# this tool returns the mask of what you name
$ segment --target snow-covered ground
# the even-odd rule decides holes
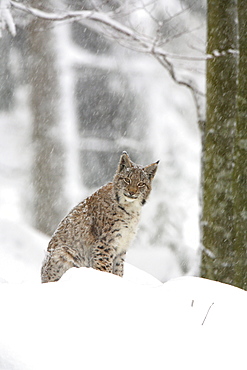
[[[10,283],[35,282],[40,282],[40,270],[42,262],[44,258],[49,239],[48,237],[26,225],[19,222],[14,222],[0,217],[0,278]]]
[[[0,370],[39,370],[120,369],[167,369],[171,370],[224,369],[247,369],[247,361],[245,335],[247,328],[247,293],[240,289],[227,285],[195,277],[184,277],[171,280],[164,284],[154,277],[126,262],[124,278],[87,268],[70,269],[58,283],[40,284],[40,269],[48,238],[26,226],[1,219],[0,224],[0,355]],[[139,255],[140,261],[146,258]]]
[[[1,301],[0,312],[0,370],[25,370],[112,369],[190,369],[246,369],[247,362],[245,336],[247,328],[246,312],[247,308],[247,293],[237,288],[199,278],[187,277],[172,280],[164,284],[135,268],[128,268],[124,279],[114,275],[85,268],[69,270],[59,282],[44,284],[35,283],[11,284],[1,283],[0,288]]]

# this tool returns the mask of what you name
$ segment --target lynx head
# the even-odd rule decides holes
[[[120,158],[118,168],[113,181],[113,185],[115,194],[117,201],[121,204],[126,204],[132,202],[138,202],[142,205],[144,205],[150,193],[152,181],[155,175],[159,161],[145,167],[137,164],[133,163],[127,153],[128,152],[123,152]]]

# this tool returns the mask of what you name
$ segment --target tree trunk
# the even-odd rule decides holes
[[[34,155],[32,173],[33,196],[32,203],[33,208],[32,215],[33,223],[36,228],[47,234],[52,234],[61,218],[65,213],[64,196],[63,192],[64,168],[64,151],[61,142],[61,134],[59,126],[60,117],[59,110],[60,99],[59,88],[59,76],[56,61],[55,37],[51,26],[49,22],[37,19],[32,21],[28,27],[29,59],[28,67],[29,71],[29,82],[31,86],[30,97],[30,104],[32,119],[32,138],[34,146]],[[38,7],[39,4],[34,0],[31,5]]]
[[[238,0],[239,39],[239,73],[237,99],[237,109],[238,107],[237,117],[235,145],[235,163],[233,180],[234,184],[233,190],[234,194],[234,205],[235,241],[235,278],[234,285],[247,290],[247,8],[246,0]]]
[[[0,110],[8,111],[12,108],[13,104],[14,87],[14,83],[12,74],[9,66],[10,62],[10,51],[11,35],[5,32],[0,39],[0,46],[1,50],[0,57]]]
[[[237,82],[237,56],[227,51],[237,49],[237,27],[236,22],[237,0],[208,0],[208,37],[207,54],[222,55],[207,61],[207,116],[204,135],[203,152],[202,198],[203,206],[201,223],[202,241],[202,251],[201,276],[211,279],[231,284],[234,282],[234,221],[233,176],[234,165],[235,133],[237,110],[236,104]]]

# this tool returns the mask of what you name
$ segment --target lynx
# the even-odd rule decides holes
[[[159,161],[145,167],[133,163],[127,153],[123,152],[120,158],[117,170],[112,182],[108,183],[76,206],[59,224],[49,243],[47,250],[47,255],[43,263],[41,273],[42,283],[58,281],[64,273],[72,267],[91,267],[95,269],[115,274],[122,277],[124,272],[124,257],[136,233],[142,207],[145,203],[150,193],[151,189],[152,181],[156,172]]]

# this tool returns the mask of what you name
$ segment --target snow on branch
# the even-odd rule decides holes
[[[107,13],[97,10],[68,11],[55,13],[43,11],[36,8],[31,7],[15,1],[10,1],[10,4],[15,8],[33,15],[34,16],[46,20],[50,21],[81,20],[87,20],[95,22],[107,28],[107,29],[117,33],[114,37],[116,39],[118,35],[124,37],[126,41],[131,41],[136,43],[136,50],[140,52],[151,53],[163,57],[168,57],[172,59],[182,59],[198,61],[205,61],[208,57],[192,57],[170,53],[168,53],[163,49],[159,47],[153,47],[156,43],[156,39],[148,36],[142,33],[142,35],[130,27],[126,26],[118,21],[114,20],[112,16],[114,12]],[[109,36],[111,34],[106,34]]]
[[[84,19],[99,23],[104,26],[106,26],[122,35],[144,44],[148,42],[149,38],[144,35],[137,35],[137,33],[129,27],[126,26],[115,20],[106,13],[94,10],[71,11],[59,12],[56,13],[43,11],[36,8],[30,7],[15,1],[10,1],[11,5],[15,8],[19,10],[24,11],[38,18],[50,21],[63,21],[72,19],[73,20],[80,20]]]
[[[10,1],[8,0],[0,0],[0,37],[2,37],[2,32],[6,27],[7,26],[9,30],[9,31],[14,37],[16,35],[16,31],[15,24],[12,17],[10,10]]]
[[[200,58],[169,53],[161,47],[158,41],[157,36],[153,37],[139,32],[130,26],[128,26],[113,18],[118,13],[113,11],[107,13],[97,8],[92,10],[70,11],[48,12],[22,4],[18,2],[6,0],[14,8],[27,13],[31,14],[35,17],[50,21],[57,21],[59,22],[68,20],[84,22],[90,22],[94,25],[101,28],[96,30],[106,36],[116,40],[125,47],[150,55],[156,58],[169,73],[173,80],[177,83],[190,89],[195,100],[199,122],[203,120],[202,105],[201,101],[204,96],[195,86],[194,82],[183,80],[177,78],[173,64],[170,60],[175,59],[181,59],[195,61],[205,61],[209,56],[202,57]]]

